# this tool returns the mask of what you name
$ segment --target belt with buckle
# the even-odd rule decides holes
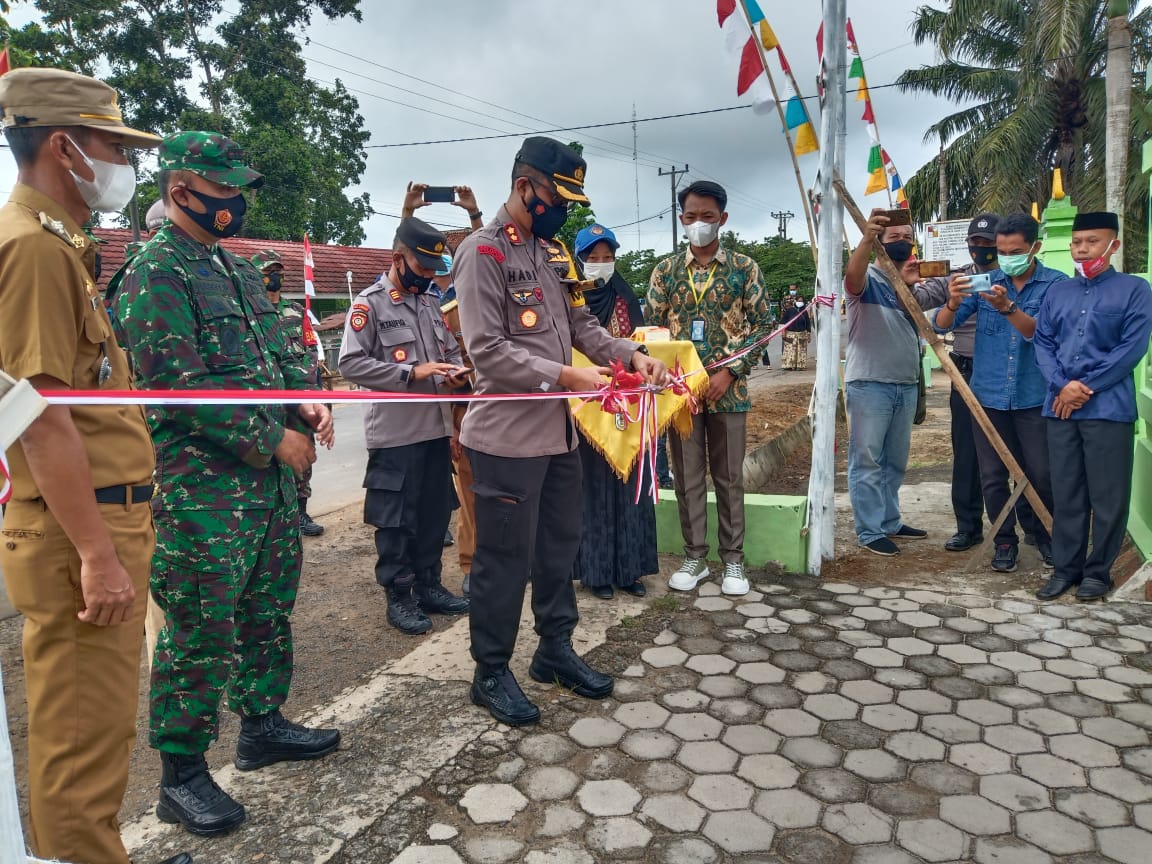
[[[131,486],[123,485],[107,487],[95,490],[95,497],[98,504],[116,504],[120,505],[145,503],[151,500],[154,494],[154,484]]]

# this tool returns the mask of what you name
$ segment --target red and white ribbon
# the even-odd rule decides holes
[[[10,500],[12,493],[10,470],[5,454],[0,451],[0,505],[6,504]]]

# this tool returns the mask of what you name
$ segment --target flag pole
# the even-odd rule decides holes
[[[770,68],[765,50],[757,28],[753,22],[744,0],[740,0],[740,6],[750,30],[768,80],[787,143],[804,212],[810,241],[810,246],[814,262],[818,264],[817,238],[807,189],[805,188],[791,132],[788,128],[783,106],[779,98],[779,93]]]
[[[871,123],[876,131],[876,144],[880,148],[882,165],[884,164],[883,155],[887,152],[883,146],[874,106],[872,102],[866,73],[863,66],[863,60],[860,54],[858,43],[853,29],[851,46],[854,50],[855,56],[859,58],[862,75],[861,81],[865,91],[865,106],[870,109],[872,118]],[[889,209],[894,209],[894,202],[892,197],[891,178],[887,177],[886,165],[884,168],[886,177],[885,184],[885,189],[888,197]],[[852,26],[849,19],[845,19],[845,28]]]
[[[816,304],[817,328],[817,362],[811,469],[808,496],[807,570],[819,577],[823,560],[834,558],[836,527],[835,491],[836,425],[840,391],[841,366],[839,297],[842,292],[844,260],[838,243],[844,230],[843,202],[833,182],[842,174],[847,137],[846,114],[846,32],[847,0],[824,0],[823,13],[826,24],[825,76],[821,123],[819,189],[820,216],[819,225],[821,254],[818,263],[819,294],[833,298],[829,305]]]

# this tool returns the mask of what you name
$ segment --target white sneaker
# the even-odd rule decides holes
[[[735,596],[741,596],[747,594],[750,589],[749,582],[745,575],[743,562],[730,562],[725,564],[724,576],[722,582],[721,590],[724,595]]]
[[[697,583],[710,577],[710,572],[704,560],[692,558],[686,558],[680,568],[672,574],[668,583],[670,588],[680,591],[690,591],[696,588]]]

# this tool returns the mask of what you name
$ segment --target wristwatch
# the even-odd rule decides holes
[[[647,356],[651,356],[646,346],[642,344],[638,344],[635,350],[638,352],[643,354]]]
[[[1004,316],[1009,316],[1019,310],[1019,308],[1016,302],[1012,302],[1008,308],[998,312]]]
[[[475,211],[467,214],[470,220],[482,219],[483,212],[479,210]]]

